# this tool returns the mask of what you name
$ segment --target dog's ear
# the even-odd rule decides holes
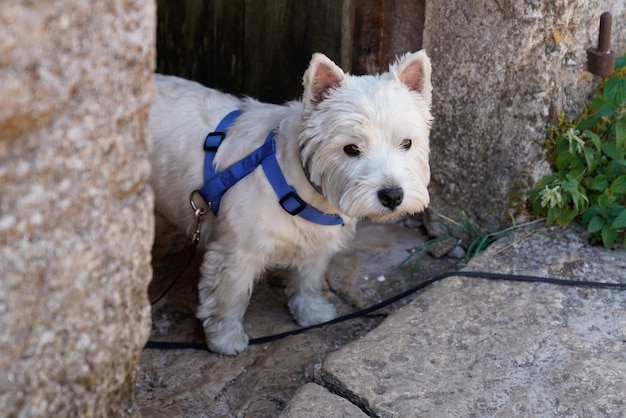
[[[334,62],[324,55],[320,53],[315,53],[312,58],[310,64],[303,77],[304,91],[303,98],[306,105],[314,105],[320,103],[327,97],[331,90],[339,87],[346,76],[342,70]]]
[[[422,50],[412,54],[408,53],[402,57],[398,59],[396,63],[390,67],[390,72],[392,72],[396,78],[404,84],[411,90],[415,91],[421,94],[429,105],[430,104],[432,88],[431,81],[431,67],[430,60],[424,50]]]

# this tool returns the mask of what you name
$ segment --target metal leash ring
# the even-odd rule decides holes
[[[198,190],[194,190],[190,195],[190,205],[194,211],[194,215],[196,219],[196,226],[194,234],[192,238],[192,246],[198,243],[200,239],[201,231],[201,227],[204,219],[204,215],[211,209],[211,202],[207,202],[203,199]]]

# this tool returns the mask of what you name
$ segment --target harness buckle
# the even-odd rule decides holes
[[[307,207],[307,204],[301,199],[299,195],[292,190],[281,198],[279,201],[279,203],[283,208],[286,211],[291,215],[294,216],[298,215],[301,212]],[[288,208],[287,206],[291,199],[295,200],[298,204],[298,206],[292,209]]]
[[[204,147],[204,151],[211,152],[216,152],[221,144],[221,143],[226,136],[226,132],[221,132],[218,131],[209,133],[205,139],[203,149]],[[219,139],[214,139],[211,137],[219,137]]]

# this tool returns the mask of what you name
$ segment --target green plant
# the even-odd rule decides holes
[[[583,120],[575,127],[570,127],[558,136],[556,142],[556,157],[553,173],[541,179],[531,193],[533,211],[536,215],[545,216],[548,225],[555,224],[564,226],[578,219],[590,235],[592,243],[601,243],[607,248],[612,248],[618,239],[626,230],[626,55],[617,59],[615,75],[605,80],[601,95],[593,100],[590,106],[593,111],[592,116]],[[626,237],[624,237],[624,248],[626,248]]]
[[[401,262],[400,266],[405,265],[409,260],[413,260],[412,274],[416,268],[432,246],[443,241],[453,241],[465,249],[465,256],[459,261],[458,268],[462,268],[473,258],[477,256],[496,241],[503,237],[507,237],[511,238],[514,233],[524,230],[543,220],[537,220],[522,224],[516,226],[514,218],[512,218],[513,225],[503,230],[492,233],[490,233],[480,228],[464,211],[457,209],[457,213],[459,220],[457,221],[433,210],[429,209],[432,214],[443,219],[442,225],[446,230],[448,234],[438,237],[429,240],[412,250],[406,258]]]

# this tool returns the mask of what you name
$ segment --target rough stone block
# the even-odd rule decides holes
[[[346,418],[365,418],[368,416],[356,406],[345,399],[331,393],[323,387],[313,383],[302,385],[298,390],[283,412],[281,413],[280,418],[323,418],[327,417]]]
[[[47,0],[41,1],[12,1],[0,6],[0,272],[0,410],[4,416],[35,417],[68,416],[134,416],[133,399],[136,364],[149,332],[150,310],[145,291],[151,278],[150,255],[153,234],[152,193],[147,184],[149,165],[147,161],[146,123],[154,64],[154,3],[136,0],[96,2]]]
[[[571,118],[578,117],[601,80],[586,71],[586,48],[597,45],[600,14],[607,10],[614,14],[612,49],[622,55],[626,50],[626,3],[622,0],[607,0],[595,2],[584,0],[554,0],[544,1],[516,0],[442,1],[427,1],[423,46],[431,57],[433,69],[433,114],[435,118],[431,135],[432,207],[459,207],[493,231],[509,220],[508,212],[523,214],[524,188],[545,174],[549,168],[541,144],[546,136],[546,128],[563,111]]]

